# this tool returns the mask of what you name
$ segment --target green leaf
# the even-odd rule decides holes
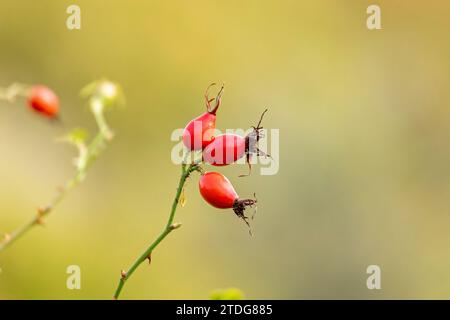
[[[83,128],[76,128],[64,136],[57,140],[67,142],[76,145],[84,144],[88,138],[89,135],[87,131]]]
[[[86,98],[91,96],[95,94],[96,93],[99,81],[95,81],[88,84],[81,89],[80,94],[81,97]]]

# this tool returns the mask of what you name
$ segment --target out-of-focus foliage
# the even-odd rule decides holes
[[[48,123],[33,115],[23,102],[0,104],[0,232],[9,231],[30,218],[36,208],[48,202],[57,187],[73,174],[72,160],[77,153],[71,146],[52,142],[75,127],[83,126],[92,133],[97,129],[85,101],[79,98],[79,89],[102,76],[122,84],[128,107],[106,114],[116,138],[89,171],[89,178],[69,195],[48,220],[46,228],[37,228],[0,255],[0,298],[63,298],[68,299],[111,298],[120,275],[159,232],[166,222],[181,169],[170,161],[172,131],[205,111],[203,93],[210,82],[225,82],[226,88],[217,121],[217,128],[247,128],[256,123],[265,107],[269,108],[263,127],[280,129],[280,170],[276,176],[260,176],[256,165],[250,178],[237,178],[248,169],[242,165],[222,168],[242,197],[258,196],[258,213],[252,225],[254,236],[250,238],[244,224],[230,211],[222,211],[208,206],[198,193],[198,177],[193,174],[186,186],[186,205],[178,211],[176,220],[184,224],[153,252],[151,266],[142,266],[128,283],[122,298],[202,298],[213,288],[239,287],[252,299],[289,298],[450,298],[450,202],[450,107],[450,37],[450,3],[446,1],[376,1],[382,10],[382,30],[370,31],[366,28],[366,9],[373,1],[345,0],[281,0],[212,1],[76,0],[81,9],[81,30],[66,29],[68,0],[2,0],[0,14],[0,85],[6,86],[13,82],[48,84],[61,98],[61,123]],[[366,289],[366,267],[373,264],[382,267],[382,291]],[[81,266],[81,290],[66,289],[67,267],[75,264]]]

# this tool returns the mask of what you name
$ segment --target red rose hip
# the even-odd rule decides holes
[[[31,108],[37,112],[47,117],[52,118],[56,117],[59,111],[59,99],[53,91],[47,87],[42,85],[34,85],[30,90],[28,98],[28,102]]]
[[[213,134],[215,129],[216,121],[216,113],[221,103],[221,97],[225,86],[222,86],[216,98],[209,99],[208,94],[209,88],[215,84],[211,84],[207,89],[205,93],[205,99],[207,110],[207,112],[192,120],[188,123],[184,130],[183,135],[183,142],[186,147],[191,151],[204,149],[214,138]],[[215,100],[215,106],[211,109],[211,102]]]
[[[221,209],[233,208],[235,201],[238,200],[238,196],[234,188],[229,180],[223,175],[217,172],[207,172],[202,175],[199,182],[199,186],[200,192],[205,201],[214,207]]]
[[[236,215],[244,220],[249,227],[248,219],[244,214],[246,207],[255,205],[257,201],[252,199],[240,199],[231,182],[223,174],[216,172],[208,172],[202,174],[199,183],[199,189],[204,200],[214,207],[221,209],[227,209],[232,208]]]
[[[228,165],[235,162],[242,157],[243,157],[246,151],[246,138],[243,137],[236,134],[222,134],[215,137],[213,142],[210,143],[203,151],[203,159],[205,162],[215,166],[223,166]]]
[[[251,159],[252,155],[269,157],[271,156],[259,149],[258,144],[263,135],[261,123],[266,112],[267,112],[267,108],[262,114],[257,126],[252,126],[253,130],[245,137],[235,134],[230,134],[230,133],[218,135],[214,139],[203,151],[203,161],[215,166],[224,166],[235,162],[245,155],[247,163],[249,167],[249,173],[245,175],[240,175],[241,177],[249,175],[251,171]]]

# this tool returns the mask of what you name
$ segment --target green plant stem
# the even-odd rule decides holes
[[[103,110],[104,108],[100,109],[102,110],[93,110],[93,113],[96,121],[100,130],[101,135],[107,139],[107,140],[111,140],[113,136],[113,134],[106,121]]]
[[[44,224],[44,218],[51,213],[56,205],[64,199],[67,194],[72,188],[76,186],[77,182],[77,176],[74,176],[58,194],[53,200],[50,204],[43,208],[38,209],[37,214],[27,223],[12,233],[5,235],[4,240],[0,244],[0,251],[3,251],[5,249],[35,226]]]
[[[182,225],[178,223],[173,223],[183,189],[186,181],[190,174],[195,171],[199,171],[199,167],[197,163],[193,163],[189,165],[183,164],[182,166],[182,170],[178,186],[174,200],[172,205],[171,210],[167,223],[165,227],[161,233],[147,248],[132,265],[127,272],[122,271],[118,286],[116,290],[114,295],[114,299],[118,299],[123,288],[126,282],[140,265],[147,260],[151,261],[151,255],[154,249],[174,230],[180,227]]]
[[[88,147],[87,158],[83,167],[78,169],[74,176],[71,178],[48,205],[39,209],[36,215],[27,223],[10,234],[5,234],[3,241],[0,244],[0,252],[5,249],[21,237],[35,226],[43,225],[45,217],[49,215],[60,202],[65,198],[69,191],[78,185],[84,178],[86,171],[96,158],[109,138],[104,136],[100,131]]]

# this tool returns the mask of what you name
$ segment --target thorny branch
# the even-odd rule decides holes
[[[44,220],[67,195],[71,190],[84,180],[88,169],[98,156],[105,148],[108,142],[112,140],[113,135],[106,122],[104,116],[105,109],[110,106],[121,92],[117,85],[105,80],[94,82],[82,90],[82,95],[89,97],[89,104],[90,108],[93,113],[99,129],[97,134],[87,146],[85,142],[87,134],[81,129],[76,129],[60,140],[66,141],[76,146],[79,152],[78,158],[76,160],[76,171],[72,178],[68,180],[64,186],[60,188],[54,198],[45,206],[38,209],[37,212],[31,220],[11,233],[6,233],[0,243],[0,251],[2,251],[11,245],[35,226],[44,225]],[[13,84],[7,88],[0,90],[0,98],[12,102],[19,93],[23,91],[23,85]],[[107,85],[108,91],[103,90]],[[111,92],[111,88],[117,89]]]

